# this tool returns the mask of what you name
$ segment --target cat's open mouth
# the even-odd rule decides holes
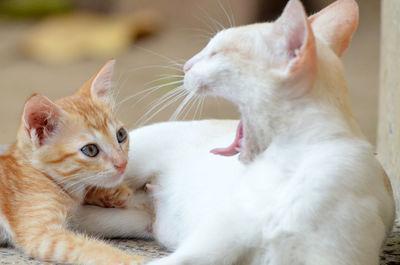
[[[243,126],[242,121],[240,121],[237,128],[236,135],[232,144],[229,146],[225,148],[220,148],[212,149],[210,152],[214,154],[226,156],[232,156],[237,154],[241,152],[242,147],[243,143]]]

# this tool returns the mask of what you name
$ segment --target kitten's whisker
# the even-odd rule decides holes
[[[115,100],[112,104],[113,110],[114,108],[116,112],[117,112],[119,108],[118,107],[119,104],[116,101],[120,94],[121,89],[116,86],[113,90],[112,94],[113,94],[112,98]]]

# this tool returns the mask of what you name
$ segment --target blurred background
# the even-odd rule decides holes
[[[117,58],[117,67],[114,77],[118,101],[118,115],[129,129],[158,121],[168,120],[179,105],[179,101],[172,103],[156,115],[152,115],[164,105],[153,105],[164,95],[176,86],[182,63],[204,47],[210,37],[223,26],[239,25],[262,21],[271,21],[279,15],[285,4],[284,0],[141,0],[0,0],[0,145],[14,142],[24,102],[33,93],[41,93],[53,100],[73,93],[87,80],[111,57]],[[370,141],[375,144],[377,115],[379,48],[380,0],[358,0],[360,7],[360,24],[349,49],[344,56],[345,73],[357,118],[364,132]],[[220,118],[238,118],[237,109],[222,99],[208,98],[202,104],[198,101],[184,109],[179,119]],[[309,13],[313,13],[334,1],[330,0],[303,0]],[[165,103],[171,102],[171,98],[165,96]]]

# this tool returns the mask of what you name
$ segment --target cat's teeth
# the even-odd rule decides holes
[[[240,147],[236,147],[235,150],[240,153],[241,152],[241,148]]]

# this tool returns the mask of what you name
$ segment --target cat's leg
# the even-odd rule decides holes
[[[152,238],[152,215],[150,212],[143,209],[131,209],[103,208],[95,206],[80,206],[73,215],[70,220],[72,228],[87,234],[108,238],[117,237],[142,238]]]
[[[66,229],[67,215],[67,210],[60,206],[65,206],[62,202],[58,203],[47,202],[39,203],[40,207],[26,203],[26,207],[20,207],[19,211],[15,214],[15,218],[12,222],[13,238],[14,245],[30,256],[38,259],[60,263],[69,263],[85,265],[129,265],[142,264],[145,262],[144,258],[126,253],[105,243],[80,234],[71,232]]]
[[[185,240],[182,243],[175,252],[168,257],[150,262],[149,265],[228,265],[237,264],[238,260],[249,250],[245,245],[246,240],[241,240],[237,231],[236,226],[229,222],[216,222],[212,221],[200,226]]]
[[[123,237],[146,238],[152,238],[153,207],[149,198],[144,191],[135,191],[124,205],[126,205],[125,209],[109,208],[105,208],[87,205],[79,207],[73,214],[70,219],[70,223],[73,228],[88,234],[104,237]]]
[[[47,261],[88,265],[86,264],[107,265],[129,265],[144,264],[145,260],[142,257],[130,255],[103,242],[78,234],[73,233],[61,227],[57,228],[47,228],[39,229],[35,227],[25,227],[30,229],[24,231],[15,238],[15,242],[16,246],[28,255],[32,257]]]

